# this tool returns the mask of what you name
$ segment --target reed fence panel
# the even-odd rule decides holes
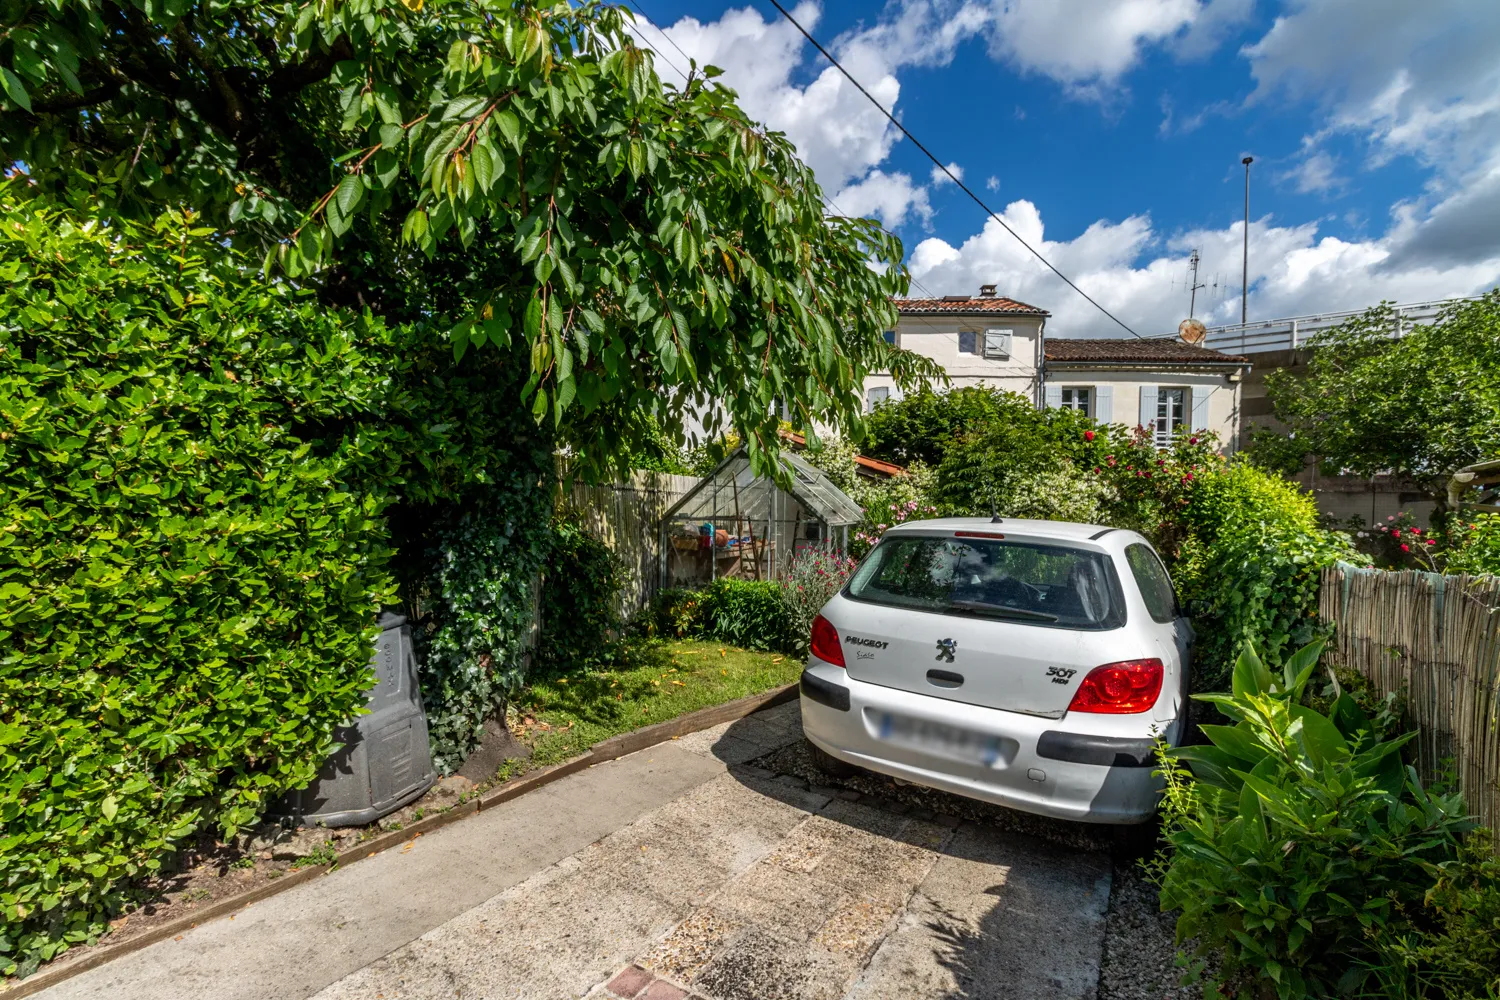
[[[1500,829],[1500,645],[1500,577],[1443,576],[1427,572],[1370,570],[1342,563],[1324,570],[1320,595],[1320,616],[1336,628],[1327,656],[1335,663],[1362,673],[1381,694],[1394,691],[1405,695],[1409,720],[1421,733],[1415,742],[1418,772],[1427,780],[1450,768],[1464,790],[1469,807],[1483,825]]]

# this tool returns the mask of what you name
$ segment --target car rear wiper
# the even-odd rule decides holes
[[[1054,622],[1060,620],[1058,615],[1024,609],[973,601],[953,601],[948,604],[950,609],[1000,617],[1013,617]]]

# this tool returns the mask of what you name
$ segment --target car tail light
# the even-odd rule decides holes
[[[1164,669],[1161,659],[1150,658],[1112,663],[1094,668],[1084,679],[1075,693],[1068,710],[1077,712],[1107,714],[1133,714],[1148,711],[1155,703],[1161,691]]]
[[[813,656],[833,665],[846,668],[845,660],[837,631],[828,620],[819,614],[813,621],[811,632],[811,652]]]

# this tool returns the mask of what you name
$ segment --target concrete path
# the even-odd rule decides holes
[[[801,739],[796,702],[585,771],[366,861],[89,972],[39,995],[51,999],[98,997],[210,1000],[347,1000],[548,998],[758,1000],[1094,997],[1111,873],[1107,856],[1057,848],[1018,834],[904,809],[745,764]]]

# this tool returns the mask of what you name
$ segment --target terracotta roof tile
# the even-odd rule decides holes
[[[1248,363],[1249,359],[1185,343],[1177,339],[1091,339],[1055,337],[1047,339],[1045,347],[1045,360],[1051,362],[1083,362],[1158,363],[1186,365],[1203,364]]]
[[[919,314],[926,315],[935,314],[966,315],[991,313],[1048,316],[1048,312],[1037,307],[1002,296],[946,296],[937,298],[894,299],[899,312],[904,315]]]

